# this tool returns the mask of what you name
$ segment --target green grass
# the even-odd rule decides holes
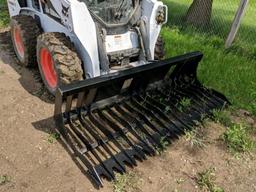
[[[227,146],[229,151],[234,154],[249,152],[249,153],[255,150],[256,148],[256,142],[251,139],[253,138],[249,135],[254,134],[254,129],[251,127],[247,126],[243,123],[239,124],[234,123],[230,118],[230,115],[228,111],[224,110],[214,110],[213,113],[213,119],[214,121],[223,125],[227,127],[226,131],[221,135],[221,139],[224,141]]]
[[[8,25],[9,21],[9,16],[6,3],[6,0],[0,0],[0,28],[5,27]]]
[[[0,175],[0,186],[5,184],[9,182],[10,182],[10,177],[6,175],[2,175],[1,177]]]
[[[254,142],[250,136],[250,131],[252,130],[248,127],[242,124],[234,124],[228,128],[223,135],[222,138],[226,144],[230,152],[234,153],[234,154],[238,153],[251,152],[254,150],[255,150],[256,145],[255,140]]]
[[[233,19],[238,7],[240,0],[230,0],[226,1],[218,0],[214,0],[213,5],[212,18],[210,24],[202,28],[198,29],[198,32],[205,32],[216,35],[222,38],[226,38],[230,30]],[[245,43],[251,43],[252,40],[256,41],[254,33],[256,29],[256,24],[254,21],[254,16],[255,12],[254,11],[256,8],[256,4],[251,1],[246,11],[246,13],[242,21],[242,25],[239,31],[236,39],[236,43],[240,44],[245,45]],[[189,7],[193,0],[164,0],[165,4],[167,4],[169,9],[169,18],[168,25],[179,25],[184,26],[184,17]]]
[[[162,35],[166,42],[165,46],[167,55],[166,58],[182,54],[192,51],[198,50],[204,53],[204,57],[199,66],[198,75],[200,81],[207,86],[216,89],[226,95],[235,107],[239,108],[243,108],[251,112],[256,116],[256,66],[256,24],[254,16],[256,7],[255,3],[251,2],[244,18],[234,45],[230,49],[226,50],[224,47],[225,40],[227,36],[239,2],[239,0],[225,1],[218,0],[214,1],[213,6],[212,20],[210,24],[204,28],[198,29],[190,26],[186,26],[183,19],[192,0],[164,0],[164,3],[168,5],[169,9],[169,18],[168,25],[171,27],[165,27],[162,31]]]
[[[181,184],[183,184],[186,180],[182,178],[178,178],[177,180],[176,178],[176,183],[180,185]]]
[[[253,84],[254,88],[252,87],[250,91],[250,97],[254,99],[254,101],[256,101],[256,91],[255,86],[256,88],[256,82],[251,83]],[[252,114],[256,115],[256,102],[253,102],[252,102],[250,106],[250,111],[251,109]]]
[[[252,94],[252,90],[255,90],[256,75],[256,60],[242,56],[234,52],[227,52],[224,48],[224,40],[217,36],[211,36],[195,32],[192,28],[189,28],[181,30],[177,27],[165,27],[162,31],[162,35],[165,40],[166,57],[174,56],[186,53],[192,51],[199,50],[204,53],[204,57],[198,68],[198,76],[200,81],[207,86],[215,89],[227,96],[234,106],[246,109],[252,112],[256,115],[256,97]]]
[[[158,147],[157,146],[156,150],[159,155],[161,155],[165,152],[166,152],[168,145],[170,144],[166,137],[161,137]]]
[[[213,110],[213,120],[217,123],[219,123],[227,127],[232,125],[232,122],[230,118],[230,113],[229,115],[228,111],[224,110],[215,110],[217,109]]]
[[[188,109],[191,105],[191,99],[187,98],[184,97],[184,99],[183,97],[179,103],[180,104],[178,108],[180,112],[182,112]]]
[[[215,168],[210,168],[198,173],[196,179],[196,181],[200,189],[204,189],[204,191],[215,192],[224,192],[224,189],[216,185],[215,182],[216,179]]]
[[[118,174],[116,175],[116,179],[113,183],[113,191],[115,192],[119,192],[140,191],[138,187],[139,182],[139,178],[138,177],[135,173],[131,172],[130,172],[126,174]]]
[[[61,136],[57,133],[50,133],[48,136],[47,141],[52,144],[53,143],[55,143],[60,137]]]
[[[189,131],[186,131],[185,134],[185,141],[188,142],[190,147],[193,148],[201,148],[205,147],[205,143],[204,134],[202,129],[203,129],[200,125],[199,127],[195,127],[195,128]]]

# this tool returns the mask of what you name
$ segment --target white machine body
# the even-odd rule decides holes
[[[93,16],[92,10],[87,5],[87,1],[90,2],[89,0],[82,1],[76,0],[50,0],[51,6],[43,5],[45,1],[39,0],[26,0],[26,6],[22,5],[21,1],[17,0],[7,0],[9,11],[11,17],[21,14],[30,15],[34,17],[39,23],[44,32],[61,32],[66,34],[74,44],[77,52],[79,55],[83,63],[86,76],[88,78],[99,76],[107,72],[103,70],[102,70],[100,57],[100,53],[103,49],[110,59],[110,55],[124,51],[128,51],[134,49],[140,49],[142,40],[140,32],[139,32],[133,28],[125,27],[125,22],[120,24],[124,26],[123,27],[116,24],[106,23],[107,27],[102,27],[107,29],[101,34],[105,34],[103,40],[103,44],[100,50],[99,39],[102,35],[99,38],[99,31],[98,24]],[[156,42],[162,26],[167,20],[167,8],[161,1],[155,0],[139,0],[139,7],[137,11],[137,17],[139,21],[144,23],[144,46],[145,51],[146,53],[148,48],[148,55],[147,59],[140,59],[132,64],[133,66],[145,64],[154,57],[154,51]],[[159,10],[163,10],[165,14],[164,20],[159,23],[156,19],[159,13]],[[119,27],[119,31],[111,30]],[[115,71],[110,68],[108,72]],[[112,32],[109,34],[108,28]]]

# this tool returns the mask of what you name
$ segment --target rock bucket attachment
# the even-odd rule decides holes
[[[221,109],[228,103],[227,99],[221,94],[213,90],[208,89],[201,85],[196,76],[196,72],[198,64],[202,58],[201,52],[194,52],[185,55],[176,57],[162,61],[153,62],[149,64],[86,80],[60,88],[56,94],[55,115],[56,124],[65,144],[72,152],[80,167],[87,172],[94,183],[99,187],[103,185],[102,178],[109,180],[115,179],[114,171],[122,173],[126,172],[126,164],[131,167],[136,166],[136,162],[145,160],[149,156],[155,155],[157,150],[165,140],[171,142],[176,139],[186,131],[192,129],[205,117],[211,115],[213,109]]]

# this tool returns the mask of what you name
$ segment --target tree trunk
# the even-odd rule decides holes
[[[208,25],[211,19],[212,9],[213,0],[194,0],[187,12],[186,18],[186,22],[189,24],[196,26],[203,26]]]

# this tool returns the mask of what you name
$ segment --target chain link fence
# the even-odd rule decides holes
[[[211,16],[210,21],[206,25],[202,26],[192,26],[187,22],[186,17],[189,8],[193,2],[193,0],[165,0],[165,4],[167,4],[169,9],[169,20],[168,25],[172,27],[178,27],[181,31],[185,32],[194,33],[205,35],[213,36],[220,39],[224,45],[229,33],[235,16],[240,4],[240,0],[213,0]],[[250,0],[241,23],[241,25],[231,48],[228,48],[234,51],[242,52],[242,54],[251,57],[256,58],[256,4],[255,0]],[[202,4],[206,0],[201,0]]]

